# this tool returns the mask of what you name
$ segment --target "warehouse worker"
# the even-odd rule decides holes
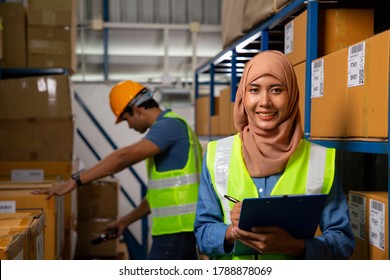
[[[129,127],[141,133],[149,130],[141,140],[128,146],[118,149],[90,168],[80,173],[73,175],[71,179],[61,184],[57,184],[47,190],[35,191],[35,195],[44,193],[49,198],[55,195],[62,195],[76,189],[84,184],[118,172],[141,161],[146,160],[148,179],[148,187],[147,194],[138,207],[121,219],[107,226],[103,231],[117,230],[117,234],[111,234],[110,239],[115,238],[121,235],[129,224],[151,213],[152,217],[152,227],[151,231],[153,241],[149,255],[149,259],[193,259],[197,258],[196,249],[196,243],[193,228],[198,192],[199,176],[201,165],[201,147],[197,138],[192,129],[184,119],[169,109],[164,111],[160,109],[158,104],[153,98],[152,92],[144,86],[136,82],[127,80],[119,83],[113,87],[110,93],[110,102],[111,108],[116,117],[116,124],[122,121],[127,121]]]
[[[240,133],[220,140],[209,142],[204,160],[199,191],[199,197],[195,222],[195,232],[200,250],[212,258],[225,259],[347,259],[351,256],[354,246],[354,238],[350,224],[348,206],[341,186],[335,173],[335,150],[319,146],[303,138],[299,108],[299,91],[293,67],[285,55],[277,51],[265,51],[258,54],[247,63],[237,91],[233,114],[235,126]],[[328,194],[319,223],[322,235],[303,240],[295,238],[282,228],[275,226],[254,227],[249,231],[241,230],[238,225],[243,198],[293,195]],[[259,253],[239,256],[234,254],[234,244],[237,240]],[[227,200],[225,194],[242,202],[233,203]],[[303,216],[301,227],[305,227]],[[261,215],[260,212],[253,215]]]

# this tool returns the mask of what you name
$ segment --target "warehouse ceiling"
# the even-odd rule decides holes
[[[117,0],[105,1],[79,0],[78,15],[79,28],[77,45],[78,63],[78,71],[71,79],[76,82],[91,82],[110,81],[114,82],[126,79],[132,79],[143,83],[162,84],[180,84],[192,82],[194,70],[197,65],[206,61],[222,50],[220,20],[221,0]],[[104,57],[105,49],[108,55]]]

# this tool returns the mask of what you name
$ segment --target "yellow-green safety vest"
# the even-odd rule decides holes
[[[148,188],[146,197],[151,210],[152,224],[152,234],[153,236],[183,232],[189,232],[193,231],[198,193],[199,180],[201,165],[201,146],[196,136],[191,128],[185,120],[175,113],[170,111],[164,114],[164,118],[176,118],[181,120],[186,124],[188,133],[190,147],[188,153],[188,159],[186,164],[182,169],[172,170],[161,172],[157,171],[156,165],[153,157],[147,159],[146,163],[148,176]]]
[[[307,194],[328,194],[333,184],[335,169],[335,149],[330,148],[326,148],[302,139],[294,152],[290,158],[283,173],[275,185],[271,193],[272,196]],[[241,141],[238,133],[236,135],[219,140],[210,142],[207,148],[207,165],[215,191],[219,198],[220,205],[223,210],[224,220],[224,224],[230,224],[230,211],[234,204],[223,197],[224,194],[228,194],[242,201],[245,198],[254,198],[259,197],[257,188],[247,170],[243,159]],[[291,256],[287,256],[278,254],[266,254],[259,256],[262,259],[291,259]],[[239,256],[229,255],[221,257],[227,259],[252,259],[256,257],[255,255],[245,256]]]

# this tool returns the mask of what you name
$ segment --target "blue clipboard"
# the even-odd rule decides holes
[[[327,198],[327,194],[316,194],[312,195],[302,195],[278,196],[263,198],[252,198],[244,199],[242,205],[239,222],[239,228],[248,231],[253,227],[258,226],[278,226],[286,230],[288,233],[296,238],[303,239],[313,238],[317,229],[322,212]],[[256,254],[257,252],[238,241],[237,240],[234,249],[234,254],[239,255]]]

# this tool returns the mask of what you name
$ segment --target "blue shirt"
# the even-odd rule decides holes
[[[306,252],[305,259],[348,259],[352,253],[354,246],[354,237],[350,223],[348,205],[344,194],[335,173],[335,179],[332,187],[327,199],[319,224],[323,234],[314,238],[305,240]],[[194,228],[198,245],[201,251],[210,257],[214,257],[231,253],[224,250],[224,240],[228,225],[223,223],[223,212],[220,205],[218,197],[214,190],[206,163],[205,159],[203,163],[201,179],[199,189],[199,195]],[[270,176],[261,178],[252,178],[259,192],[259,197],[268,197],[282,173]]]
[[[187,126],[182,120],[175,118],[164,118],[164,114],[171,111],[169,108],[160,114],[145,136],[145,138],[152,142],[159,147],[161,153],[155,156],[154,158],[157,170],[161,172],[179,169],[183,168],[187,162],[188,158],[189,148],[190,147]]]

